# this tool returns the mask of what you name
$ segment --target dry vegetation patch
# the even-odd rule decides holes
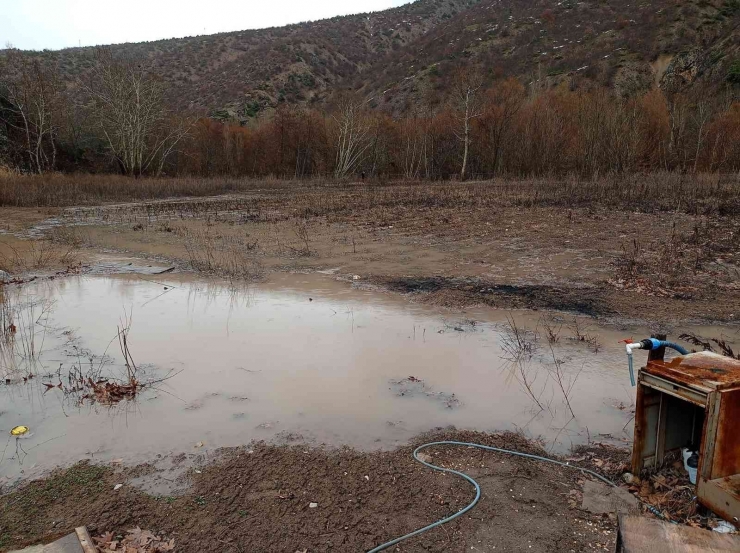
[[[89,175],[74,183],[70,177],[57,176],[57,196],[43,201],[79,204],[61,210],[43,232],[51,241],[36,241],[28,247],[29,261],[13,263],[22,271],[41,266],[52,246],[60,252],[56,263],[66,262],[62,253],[82,248],[116,250],[122,253],[165,258],[204,273],[251,280],[274,270],[335,269],[442,306],[456,306],[480,303],[500,307],[531,307],[612,316],[651,316],[729,320],[740,310],[740,274],[737,256],[740,232],[738,180],[730,177],[665,173],[591,179],[538,179],[455,182],[349,182],[230,179],[127,179]],[[646,300],[639,305],[624,300],[626,294],[638,294]],[[44,185],[44,178],[21,178],[31,187]],[[211,197],[207,193],[227,188],[236,192]],[[4,259],[16,259],[9,249]]]

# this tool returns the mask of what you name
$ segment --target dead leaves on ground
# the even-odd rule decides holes
[[[676,461],[651,474],[635,475],[627,480],[622,476],[630,470],[628,453],[621,449],[607,444],[593,444],[592,446],[576,448],[575,456],[565,459],[571,463],[588,468],[606,476],[613,480],[625,480],[624,487],[644,503],[657,509],[669,520],[693,525],[697,519],[697,505],[694,499],[695,487],[690,482],[682,462]],[[575,496],[568,499],[571,505],[580,504]]]
[[[586,447],[576,448],[575,455],[566,459],[566,461],[595,471],[614,479],[629,469],[628,458],[622,449],[605,444],[595,443],[589,448]]]
[[[687,475],[681,463],[676,463],[676,466],[666,467],[659,472],[637,481],[628,488],[632,493],[636,495],[644,502],[660,511],[669,520],[686,523],[692,525],[697,514],[696,503],[693,498],[695,494],[695,486],[691,484]]]
[[[175,542],[174,538],[169,540],[163,537],[158,537],[150,531],[137,527],[128,531],[126,537],[116,536],[110,531],[94,539],[98,549],[102,553],[161,553],[175,551]]]
[[[665,298],[669,298],[684,299],[693,297],[702,289],[697,286],[691,286],[687,284],[671,286],[665,286],[649,278],[639,277],[615,277],[606,280],[608,284],[619,290],[629,291],[649,296]]]
[[[94,399],[97,403],[105,405],[113,405],[125,399],[133,399],[141,387],[137,381],[133,379],[127,384],[122,384],[115,382],[106,381],[102,382],[96,382],[88,378],[88,383],[91,393],[85,395],[82,399]]]

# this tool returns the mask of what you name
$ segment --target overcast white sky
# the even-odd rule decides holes
[[[409,3],[409,0],[123,0],[0,0],[0,49],[9,43],[20,49],[58,49],[67,47],[142,41],[276,26],[349,14],[381,10]]]

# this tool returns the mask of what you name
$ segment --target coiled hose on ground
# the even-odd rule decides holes
[[[613,487],[617,487],[617,485],[603,476],[593,471],[563,462],[536,455],[479,444],[453,441],[440,441],[421,445],[414,450],[413,455],[414,459],[426,466],[435,470],[456,475],[468,481],[474,486],[476,494],[472,502],[463,509],[452,515],[410,533],[387,542],[372,549],[367,553],[377,553],[410,538],[447,523],[461,516],[472,509],[479,502],[481,495],[480,485],[471,477],[461,472],[434,465],[419,458],[418,454],[423,450],[430,447],[441,445],[446,445],[470,447],[521,457],[553,464],[577,470],[590,475]],[[652,507],[648,506],[649,510],[663,519],[662,514]]]

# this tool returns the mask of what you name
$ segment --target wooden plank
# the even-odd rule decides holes
[[[12,551],[9,553],[87,553],[81,548],[77,533],[71,533],[51,543],[44,545],[42,544],[25,548],[17,551]]]
[[[700,503],[717,514],[733,524],[737,524],[737,520],[740,519],[740,475],[736,475],[732,477],[716,479],[709,481],[703,480],[698,487],[698,498]]]
[[[719,420],[720,404],[720,397],[718,392],[712,392],[709,396],[706,413],[704,430],[702,440],[700,459],[699,473],[702,480],[710,480],[714,478],[712,474],[715,444]]]
[[[648,395],[647,391],[640,381],[638,381],[637,387],[635,417],[634,428],[632,457],[631,462],[633,474],[639,476],[643,468],[647,420],[647,401]]]
[[[617,545],[617,553],[720,553],[740,551],[740,537],[724,534],[687,526],[673,524],[645,517],[628,515],[620,515]]]
[[[712,463],[712,479],[731,477],[740,474],[740,435],[737,430],[737,425],[740,420],[740,389],[723,391],[719,392],[720,405],[714,452]]]
[[[668,412],[668,407],[667,396],[664,394],[660,394],[660,404],[656,434],[655,468],[661,468],[664,462],[665,452],[666,427]]]
[[[86,527],[82,526],[75,529],[78,538],[82,549],[86,553],[97,553],[97,548],[96,548],[92,539],[88,532]]]
[[[696,389],[677,384],[663,378],[641,371],[641,380],[642,384],[658,391],[689,402],[700,407],[705,408],[707,401],[707,396],[712,390],[700,391]]]
[[[97,553],[97,548],[94,546],[86,527],[76,528],[75,533],[71,533],[47,545],[39,545],[9,553]]]

